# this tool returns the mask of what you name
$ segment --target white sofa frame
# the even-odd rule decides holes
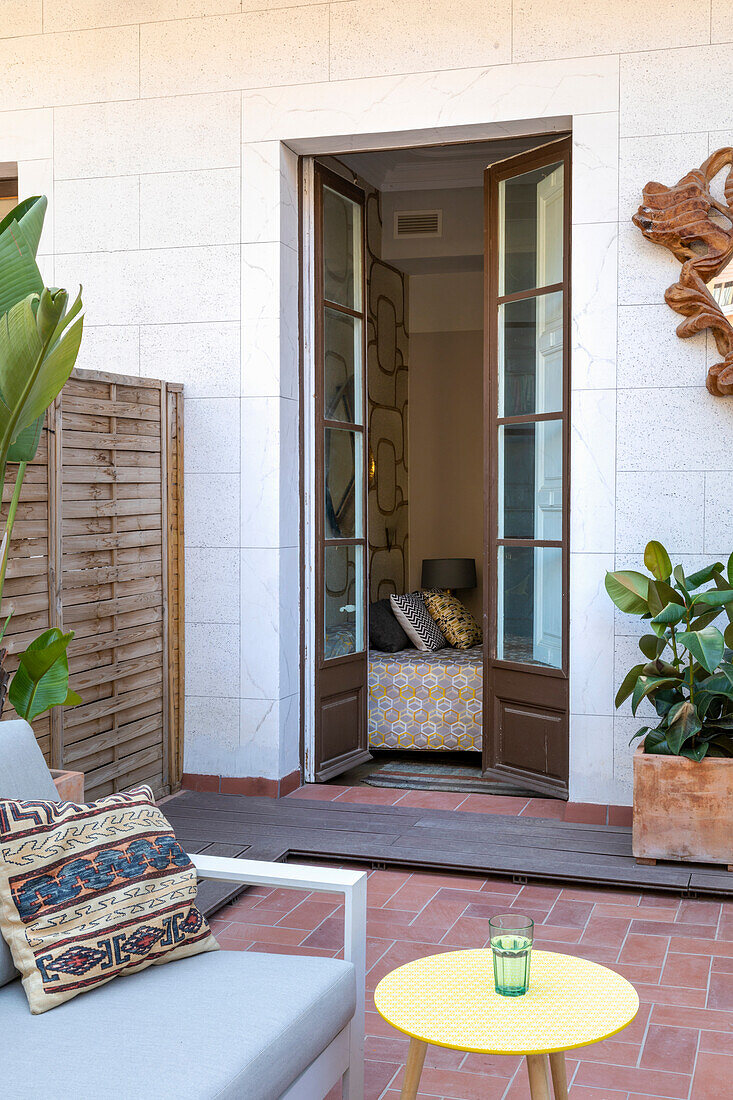
[[[306,866],[200,855],[189,855],[200,878],[222,880],[245,884],[343,894],[345,902],[344,935],[344,958],[354,966],[356,983],[356,1009],[351,1022],[337,1035],[323,1052],[289,1087],[283,1095],[282,1100],[321,1100],[341,1080],[343,1100],[364,1100],[364,1078],[365,990],[366,962],[366,873],[329,867]]]

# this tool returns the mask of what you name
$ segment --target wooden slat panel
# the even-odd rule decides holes
[[[182,452],[182,388],[147,379],[76,370],[49,416],[36,459],[27,468],[14,531],[2,612],[14,611],[8,636],[10,669],[16,653],[51,624],[76,632],[69,648],[71,682],[84,701],[77,708],[60,709],[34,723],[37,738],[49,762],[85,770],[90,798],[146,780],[160,796],[179,785],[182,760],[183,623]],[[16,467],[9,467],[2,499],[10,501]]]

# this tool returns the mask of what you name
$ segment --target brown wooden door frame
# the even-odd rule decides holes
[[[569,136],[491,165],[485,173],[485,332],[484,377],[485,420],[484,439],[484,512],[485,516],[484,591],[485,659],[484,664],[483,769],[486,776],[520,784],[545,794],[567,798],[569,771],[569,650],[570,370],[571,140]],[[498,537],[498,453],[499,425],[507,423],[534,423],[559,417],[543,414],[513,417],[498,417],[498,305],[538,295],[538,289],[499,297],[499,182],[556,162],[563,162],[563,283],[540,289],[542,294],[563,290],[562,537],[559,541]],[[561,669],[497,658],[498,550],[500,545],[533,547],[547,545],[562,548],[562,657]],[[525,736],[535,751],[535,767],[521,766],[521,746],[514,742]],[[544,745],[545,767],[537,768],[537,748]]]
[[[365,197],[363,191],[316,162],[314,172],[314,347],[316,376],[315,397],[315,473],[314,518],[316,559],[315,578],[315,604],[317,620],[315,626],[315,778],[324,781],[370,758],[368,750],[368,614],[367,457],[366,312],[367,307]],[[360,546],[362,550],[362,590],[363,646],[362,651],[327,659],[324,650],[325,553],[328,546]],[[324,186],[358,204],[361,211],[361,310],[350,309],[326,299],[324,290],[323,211]],[[361,320],[361,423],[328,420],[324,410],[325,374],[324,314],[326,307]],[[361,476],[361,537],[327,539],[325,528],[325,433],[328,428],[349,430],[362,439]]]

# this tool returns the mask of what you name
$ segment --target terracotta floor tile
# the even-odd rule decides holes
[[[560,898],[552,908],[545,921],[545,925],[557,925],[580,929],[584,928],[592,912],[593,904],[580,901],[565,901]]]
[[[722,1012],[706,1008],[701,1009],[693,1008],[687,1008],[684,1013],[684,1022],[686,1026],[733,1033],[733,1013]],[[680,1022],[680,1015],[678,1009],[668,1005],[654,1004],[652,1011],[652,1022],[677,1026]]]
[[[454,901],[443,898],[433,898],[412,921],[410,927],[413,932],[419,932],[421,928],[439,929],[448,930],[463,913],[467,908],[463,901]],[[489,935],[488,920],[486,924],[487,937]]]
[[[549,910],[556,903],[560,896],[561,889],[558,887],[530,884],[521,888],[517,896],[517,900],[537,907],[543,907]]]
[[[722,1100],[727,1094],[720,1090],[725,1087],[729,1088],[728,1096],[733,1095],[733,1056],[704,1052],[699,1053],[690,1096],[690,1100]]]
[[[343,921],[337,916],[326,918],[317,928],[301,940],[305,946],[314,946],[327,949],[338,949],[343,947],[344,937]]]
[[[698,1030],[690,1028],[662,1026],[652,1023],[648,1030],[642,1053],[640,1064],[642,1068],[672,1071],[691,1075],[694,1069],[698,1042]]]
[[[657,985],[661,976],[661,967],[645,966],[637,963],[633,964],[626,964],[618,962],[613,962],[610,968],[624,977],[634,985],[638,983]]]
[[[535,929],[535,940],[538,944],[543,938],[554,943],[562,942],[571,943],[578,943],[581,937],[583,930],[578,928],[565,928],[559,925],[546,926],[543,924],[536,924]]]
[[[622,1041],[636,1044],[641,1048],[652,1011],[652,1006],[641,1004],[636,1017],[623,1031],[619,1036]],[[578,1052],[581,1056],[583,1052]]]
[[[607,824],[607,809],[606,805],[586,803],[572,803],[570,802],[566,804],[564,817],[564,821],[591,824]]]
[[[392,945],[372,968],[367,977],[367,987],[373,990],[382,978],[398,967],[407,963],[426,956],[437,954],[450,949],[438,944],[428,943],[398,941]],[[394,1034],[394,1029],[389,1030]]]
[[[479,874],[463,874],[459,872],[429,873],[418,872],[415,877],[427,885],[433,885],[439,889],[453,889],[468,890],[476,892],[480,891],[487,880]],[[520,889],[509,883],[512,889]]]
[[[324,801],[333,800],[350,788],[345,786],[341,786],[334,784],[306,784],[285,797],[289,798],[312,799]]]
[[[527,805],[528,799],[510,796],[470,794],[460,806],[460,812],[489,813],[516,816]]]
[[[640,906],[646,906],[670,908],[676,910],[678,909],[681,902],[679,897],[673,894],[649,892],[651,893],[641,895]]]
[[[583,1085],[620,1090],[640,1090],[654,1097],[674,1098],[674,1100],[686,1100],[690,1087],[690,1077],[686,1074],[595,1063],[581,1060],[574,1082],[579,1085]]]
[[[714,1053],[729,1054],[733,1048],[733,1040],[730,1033],[708,1030],[704,1030],[700,1032],[699,1050],[709,1053]]]
[[[439,791],[408,790],[400,801],[400,806],[444,810],[454,810],[460,807],[468,796],[459,792]]]
[[[508,1081],[506,1076],[490,1076],[486,1074],[476,1074],[460,1070],[437,1069],[426,1067],[421,1074],[419,1096],[441,1097],[445,1100],[499,1100],[504,1094]],[[403,1073],[401,1070],[394,1082],[401,1086]]]
[[[302,942],[306,934],[301,930],[295,929],[279,928],[272,926],[259,925],[241,922],[231,924],[218,938],[221,947],[225,947],[230,942],[259,941],[266,940],[271,943],[290,945],[298,944]]]
[[[336,952],[332,950],[318,948],[314,948],[310,946],[273,943],[266,940],[261,940],[253,943],[246,949],[249,950],[275,954],[306,956],[312,955],[313,956],[333,958],[338,957]]]
[[[646,908],[642,911],[640,905],[625,905],[617,903],[611,903],[597,902],[594,915],[625,918],[630,919],[651,919],[657,922],[672,922],[675,918],[675,911],[661,907],[653,908]]]
[[[383,908],[410,911],[414,914],[418,913],[437,894],[437,888],[433,885],[413,879],[402,886],[390,897],[385,902]]]
[[[406,792],[389,788],[378,788],[366,786],[347,787],[334,801],[367,805],[393,805],[401,801]]]
[[[657,1004],[677,1005],[681,1008],[700,1008],[705,1007],[705,991],[690,988],[666,986],[635,982],[634,984],[641,1000],[646,1003]]]
[[[706,1007],[713,1009],[721,1009],[725,1011],[733,1011],[733,973],[719,971],[716,967],[716,960],[714,960],[710,978],[708,998]]]
[[[573,1100],[627,1100],[627,1091],[610,1090],[606,1088],[599,1089],[597,1088],[579,1085],[572,1085],[569,1089],[569,1097]]]
[[[638,1060],[640,1048],[638,1044],[625,1041],[625,1032],[620,1032],[618,1038],[614,1037],[589,1046],[575,1052],[582,1061],[600,1062],[620,1066],[635,1066]]]
[[[707,989],[711,963],[710,958],[702,955],[690,955],[680,954],[670,951],[663,969],[661,980],[662,985],[684,986],[701,989]],[[675,941],[670,945],[674,947]]]
[[[641,919],[631,921],[631,932],[653,936],[690,937],[713,940],[715,936],[715,926],[685,924],[669,922],[660,922]]]
[[[615,947],[620,950],[628,933],[630,922],[628,918],[598,916],[595,911],[591,915],[580,940],[581,945],[586,943],[611,947]]]
[[[668,941],[658,936],[646,936],[632,931],[627,937],[619,956],[619,961],[628,964],[639,963],[643,965],[663,965],[667,953]]]
[[[560,800],[537,798],[531,798],[528,803],[521,812],[519,816],[546,818],[550,819],[563,820],[565,815],[566,803]]]
[[[315,898],[310,898],[296,907],[277,922],[279,927],[285,927],[311,930],[316,928],[319,924],[334,912],[335,906],[327,902],[323,902]],[[254,921],[259,910],[255,910],[251,916]]]
[[[522,903],[521,897],[484,901],[482,895],[478,895],[481,899],[468,906],[465,915],[488,920],[497,914],[509,912],[513,910],[532,919],[537,926],[543,924],[549,910],[543,908],[537,908],[527,903]]]
[[[729,973],[733,972],[733,958],[725,957],[715,957],[713,965],[713,969],[719,973]]]
[[[683,899],[680,904],[676,918],[678,922],[701,925],[717,925],[721,914],[721,904],[717,902],[694,899]]]
[[[461,916],[443,936],[440,941],[443,947],[449,946],[453,948],[481,948],[488,944],[490,936],[488,921],[484,919]]]
[[[377,1100],[392,1081],[399,1067],[387,1062],[376,1061],[370,1059],[365,1062],[365,1083],[364,1094],[365,1100]]]
[[[608,806],[608,824],[612,826],[622,826],[627,827],[631,826],[633,817],[633,808],[630,806]]]

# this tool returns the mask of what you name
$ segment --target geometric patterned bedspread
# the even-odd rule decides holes
[[[483,649],[480,645],[461,651],[450,647],[427,653],[411,649],[389,654],[373,651],[369,652],[369,745],[373,748],[452,750],[480,750],[482,745]]]

